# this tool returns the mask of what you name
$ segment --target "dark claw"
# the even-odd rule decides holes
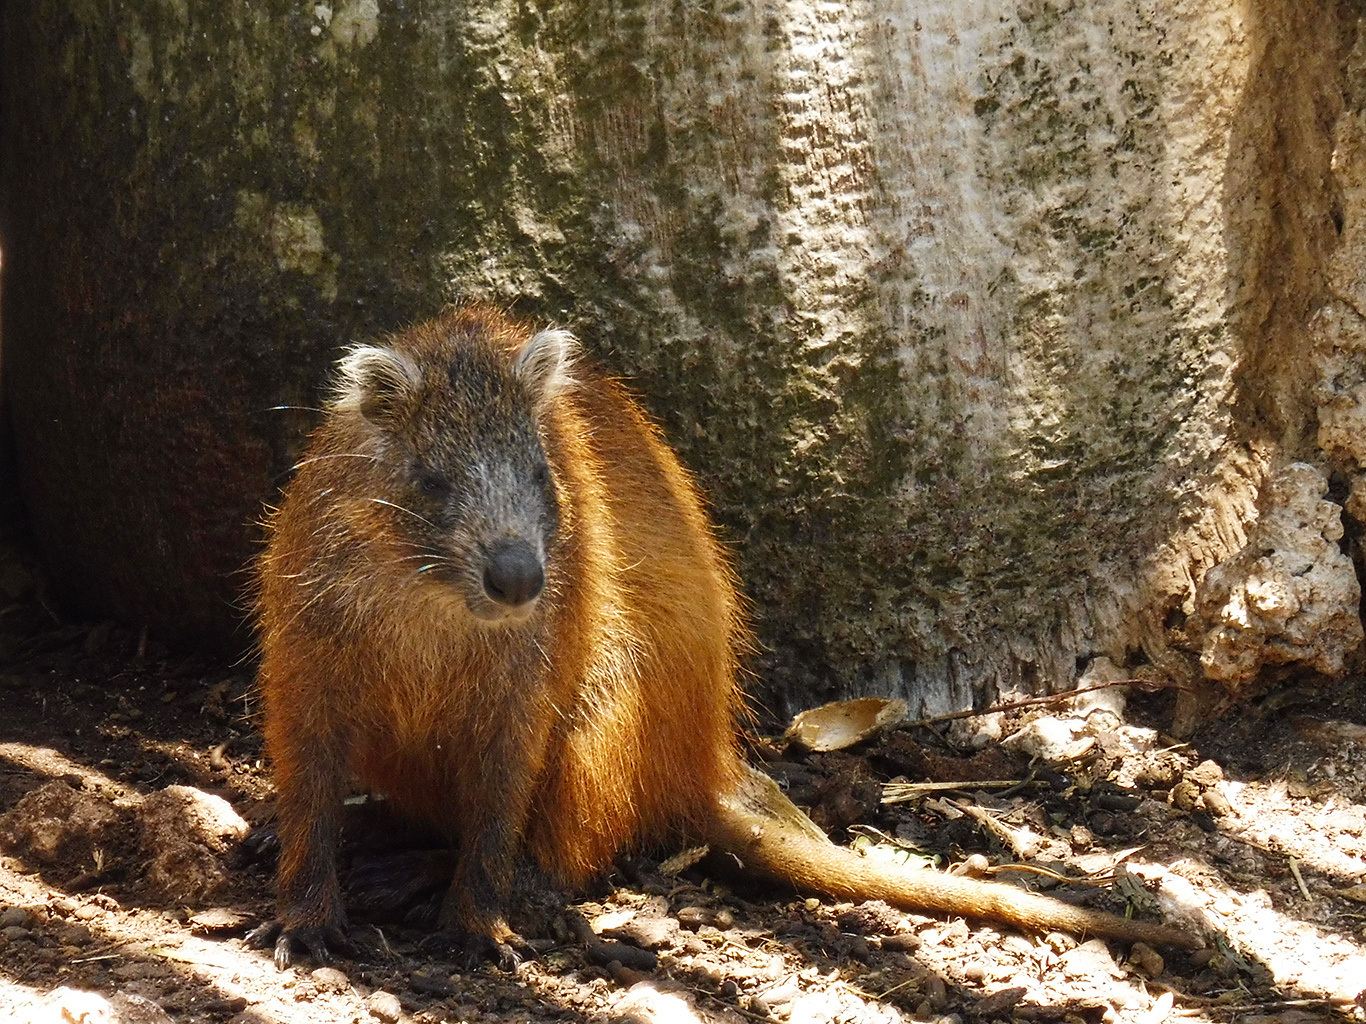
[[[262,949],[272,946],[283,928],[279,922],[273,920],[262,924],[248,933],[244,940],[249,947],[255,949]]]
[[[515,972],[517,967],[523,962],[523,958],[518,948],[515,948],[513,944],[497,942],[493,942],[494,958],[499,970],[510,973]]]
[[[277,828],[273,825],[263,825],[252,829],[240,844],[241,854],[247,862],[271,867],[277,862],[280,849],[280,843]]]
[[[294,962],[295,949],[301,949],[316,962],[323,964],[329,963],[333,952],[345,957],[355,959],[359,956],[360,949],[337,929],[312,926],[286,929],[278,921],[272,921],[258,927],[247,935],[246,942],[252,948],[261,949],[272,948],[274,965],[281,971],[287,970]]]
[[[498,970],[510,973],[514,972],[523,959],[513,944],[499,941],[485,935],[468,935],[461,944],[462,953],[459,959],[462,968],[467,971],[473,970],[485,962],[491,962]]]
[[[273,958],[277,971],[283,972],[291,966],[292,960],[291,938],[288,934],[281,932],[274,946]]]
[[[330,962],[329,948],[320,928],[306,927],[292,930],[283,930],[275,943],[273,959],[278,970],[283,971],[289,968],[293,960],[293,949],[295,945],[301,946],[314,961],[320,964],[326,964]]]
[[[426,954],[455,962],[463,972],[475,971],[485,963],[493,963],[500,971],[513,972],[524,959],[534,955],[530,948],[524,945],[520,937],[513,936],[506,942],[500,942],[486,935],[474,933],[457,933],[449,931],[440,931],[427,936],[419,942],[419,948]]]

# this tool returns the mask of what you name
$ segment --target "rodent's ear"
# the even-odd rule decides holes
[[[380,424],[392,419],[397,410],[411,398],[420,380],[419,370],[406,356],[390,348],[370,345],[360,345],[350,350],[338,364],[338,383],[333,405],[336,410],[359,412],[367,419]]]
[[[516,356],[513,367],[514,374],[533,392],[545,399],[552,398],[572,383],[572,365],[578,350],[578,342],[570,332],[560,329],[546,329],[531,338]]]

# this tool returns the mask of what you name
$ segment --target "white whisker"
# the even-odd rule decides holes
[[[371,497],[364,500],[393,508],[409,515],[435,530],[437,527],[423,516],[405,507],[383,499]]]
[[[297,470],[313,463],[334,459],[351,458],[362,459],[374,462],[379,461],[378,456],[361,453],[333,453],[335,454],[320,455],[300,461],[294,465],[292,469]]]

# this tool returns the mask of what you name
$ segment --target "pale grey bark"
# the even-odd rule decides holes
[[[6,364],[30,509],[60,574],[83,573],[86,606],[194,629],[220,628],[253,506],[278,478],[308,419],[259,416],[269,406],[314,404],[325,362],[343,344],[463,298],[486,298],[573,327],[602,362],[631,377],[709,493],[753,600],[770,674],[756,689],[777,711],[823,697],[879,691],[936,712],[1003,690],[1064,688],[1094,655],[1172,676],[1199,675],[1209,628],[1239,629],[1235,611],[1197,605],[1197,583],[1246,545],[1267,480],[1297,459],[1343,475],[1366,463],[1343,418],[1361,403],[1355,264],[1339,255],[1360,234],[1361,131],[1350,90],[1359,18],[1349,6],[1175,2],[595,4],[341,2],[313,5],[141,1],[8,5],[5,254],[26,262],[6,283]],[[1321,559],[1341,606],[1356,577],[1330,537]],[[1352,608],[1331,641],[1340,665],[1361,634]],[[63,394],[40,401],[33,389],[55,379]],[[1337,509],[1349,477],[1326,495]]]

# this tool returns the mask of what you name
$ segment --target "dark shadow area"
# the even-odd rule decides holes
[[[1344,77],[1362,13],[1351,3],[1312,5],[1266,0],[1248,5],[1243,23],[1253,60],[1231,126],[1223,182],[1224,243],[1230,258],[1225,297],[1231,326],[1240,345],[1235,415],[1241,434],[1251,445],[1279,444],[1286,460],[1316,454],[1316,369],[1308,328],[1311,313],[1327,298],[1328,261],[1338,241],[1343,215],[1341,170],[1333,167],[1334,126],[1353,87]]]

